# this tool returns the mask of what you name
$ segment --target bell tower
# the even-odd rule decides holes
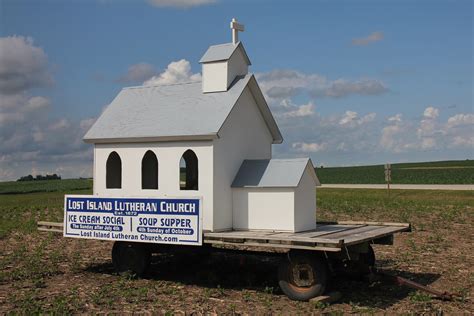
[[[202,67],[202,89],[203,93],[222,92],[227,91],[237,77],[244,76],[248,73],[248,66],[251,64],[243,46],[242,42],[238,41],[238,31],[244,31],[244,26],[238,23],[234,17],[230,23],[230,27],[232,31],[232,42],[230,43],[216,45],[210,46],[206,52],[200,60]]]

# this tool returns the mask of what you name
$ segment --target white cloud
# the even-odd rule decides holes
[[[474,152],[474,114],[470,113],[460,113],[450,117],[449,117],[446,123],[443,127],[443,132],[446,137],[452,139],[448,144],[448,148],[467,148],[471,149],[471,152]]]
[[[356,126],[370,122],[374,120],[376,116],[376,113],[370,113],[362,117],[359,117],[358,113],[353,111],[346,111],[339,121],[339,125],[349,126],[353,127]]]
[[[193,74],[191,70],[191,66],[188,60],[182,59],[181,60],[170,63],[167,67],[165,71],[156,76],[154,76],[148,80],[144,82],[144,85],[167,85],[181,83],[195,82],[201,80],[201,74],[197,73]]]
[[[381,94],[387,91],[387,89],[381,81],[372,79],[362,79],[354,81],[350,81],[342,79],[338,79],[328,84],[327,88],[322,91],[322,95],[329,97],[334,97],[338,98],[356,94],[361,95],[376,95]],[[315,95],[319,95],[319,92],[316,92]]]
[[[374,112],[370,113],[362,117],[358,122],[359,126],[361,124],[363,124],[374,121],[376,117],[376,113],[372,113]]]
[[[466,125],[474,125],[474,114],[456,114],[448,119],[447,123],[448,127],[452,127]]]
[[[401,149],[399,142],[400,138],[399,136],[403,130],[402,126],[397,124],[393,125],[387,126],[382,129],[380,142],[380,146],[384,149],[395,152],[399,152]]]
[[[286,118],[290,118],[310,116],[314,114],[314,111],[315,105],[311,102],[301,105],[295,105],[290,99],[286,99],[281,101],[283,102],[279,103],[281,104],[280,111],[277,111],[276,115],[279,116]]]
[[[4,106],[0,106],[0,131],[8,126],[13,129],[16,127],[15,124],[31,121],[32,120],[37,121],[43,117],[50,105],[50,101],[48,98],[40,96],[30,97],[25,93],[21,93],[17,95],[4,95],[0,94],[0,100],[4,98],[7,99],[8,104]],[[0,104],[2,104],[1,100]]]
[[[377,31],[379,32],[374,32],[365,37],[360,38],[356,38],[352,39],[352,44],[358,46],[364,46],[369,44],[372,43],[380,41],[384,38],[384,36],[383,32]]]
[[[153,77],[157,73],[155,68],[153,65],[146,63],[139,63],[130,66],[125,74],[116,80],[122,83],[141,83]]]
[[[260,73],[256,75],[262,90],[271,102],[293,97],[296,95],[305,93],[312,97],[326,97],[337,98],[346,97],[352,95],[377,95],[385,93],[388,89],[383,82],[375,79],[363,79],[353,80],[343,79],[331,80],[319,74],[307,74],[293,70],[275,70],[265,73]]]
[[[437,145],[436,139],[432,137],[426,137],[421,139],[421,148],[425,150],[428,149],[432,149],[436,147]]]
[[[474,135],[465,135],[463,136],[455,136],[453,139],[453,147],[461,147],[474,148]]]
[[[314,152],[318,152],[326,150],[328,144],[324,143],[319,143],[321,144],[315,143],[296,142],[292,144],[292,148],[299,152],[305,152],[303,153]]]
[[[25,107],[26,110],[29,111],[33,111],[42,110],[49,107],[50,105],[50,101],[48,98],[40,96],[36,96],[29,99]]]
[[[403,114],[399,113],[394,116],[388,118],[388,121],[391,122],[401,122],[402,120],[402,115]]]
[[[53,81],[48,69],[48,62],[47,57],[42,48],[34,46],[32,38],[20,36],[10,36],[1,38],[0,39],[0,94],[12,94],[20,92],[30,88],[50,85]]]
[[[356,119],[358,116],[357,112],[351,111],[346,111],[343,117],[340,119],[339,123],[340,125],[344,125],[349,123]]]
[[[186,9],[188,8],[200,6],[212,4],[216,2],[216,0],[148,0],[148,4],[149,3],[154,6],[159,7],[171,7],[181,9]]]
[[[439,110],[436,108],[430,106],[425,109],[423,115],[424,117],[430,119],[434,119],[438,117],[439,115]]]
[[[430,149],[436,148],[438,144],[438,137],[436,137],[436,133],[443,133],[439,126],[438,122],[436,120],[439,115],[439,109],[430,106],[425,109],[423,114],[423,118],[420,122],[420,124],[417,130],[417,134],[418,138],[421,142],[420,144],[421,148],[425,150]]]
[[[31,38],[13,36],[0,39],[0,168],[0,180],[11,180],[27,174],[37,170],[52,173],[62,165],[66,166],[62,175],[67,177],[78,176],[77,171],[90,170],[92,156],[90,147],[82,142],[84,131],[81,127],[82,123],[69,121],[63,118],[52,119],[48,117],[50,113],[51,101],[48,97],[31,95],[32,88],[45,87],[54,81],[48,71],[47,56],[42,49],[34,45]]]
[[[71,124],[67,119],[63,118],[60,119],[52,123],[48,126],[48,129],[52,131],[58,131],[70,128]]]
[[[445,150],[450,148],[467,149],[472,148],[474,131],[474,115],[460,113],[451,117],[444,123],[439,120],[440,110],[431,106],[424,109],[422,119],[418,122],[402,121],[401,116],[389,118],[390,125],[384,127],[381,134],[380,143],[381,148],[386,151],[395,153],[424,151]]]
[[[332,114],[323,116],[315,110],[312,115],[299,117],[299,119],[289,118],[281,114],[276,116],[277,121],[284,137],[285,141],[282,145],[274,146],[276,156],[290,157],[299,156],[305,154],[313,155],[314,161],[320,161],[321,157],[328,159],[332,157],[337,157],[341,152],[348,153],[362,153],[373,152],[377,144],[377,132],[378,124],[375,120],[375,113],[371,113],[360,115],[353,111],[347,111],[351,113]],[[276,108],[271,108],[274,113],[284,113],[285,108],[280,105]],[[289,102],[286,109],[294,107],[293,103]],[[348,116],[354,119],[346,122]],[[345,125],[340,125],[341,119]]]

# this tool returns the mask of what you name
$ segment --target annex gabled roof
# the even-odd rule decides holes
[[[308,166],[316,185],[321,185],[314,170],[313,164],[309,158],[304,158],[302,159],[274,159],[252,160],[244,160],[231,186],[235,188],[250,187],[297,187],[305,171]]]
[[[250,60],[241,42],[236,43],[238,44],[229,43],[210,46],[200,60],[199,63],[205,63],[222,61],[229,60],[233,54],[237,49],[241,50],[246,61],[248,65],[252,65],[251,64]]]
[[[156,86],[144,86],[124,88],[100,116],[84,137],[84,142],[93,143],[141,142],[152,141],[197,140],[211,140],[219,137],[219,131],[244,89],[248,86],[253,95],[272,136],[274,143],[281,143],[283,138],[253,75],[250,74],[236,79],[227,92],[202,93],[202,82]]]

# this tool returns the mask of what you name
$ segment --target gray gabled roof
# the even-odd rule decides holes
[[[252,65],[251,64],[250,60],[241,42],[236,43],[238,44],[229,43],[210,46],[200,60],[199,63],[207,63],[212,62],[223,61],[228,60],[237,49],[241,49],[244,57],[248,65]]]
[[[320,185],[315,173],[314,168],[309,158],[305,158],[301,159],[274,159],[252,160],[244,160],[231,186],[235,188],[250,187],[297,187],[308,165],[309,164],[316,185]]]
[[[100,116],[84,137],[85,142],[94,143],[137,142],[154,141],[192,140],[211,140],[217,138],[219,131],[244,89],[248,86],[254,96],[275,143],[282,143],[282,136],[264,99],[261,101],[261,93],[253,75],[249,74],[244,77],[238,78],[226,92],[202,93],[202,83],[198,82],[182,84],[155,86],[145,86],[124,88]]]

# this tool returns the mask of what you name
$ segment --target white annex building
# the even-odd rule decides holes
[[[242,230],[267,230],[297,232],[316,228],[316,203],[315,188],[319,183],[310,159],[272,159],[272,144],[279,144],[284,140],[253,74],[248,72],[250,62],[243,45],[237,38],[237,31],[243,31],[243,26],[232,20],[231,25],[233,36],[233,43],[210,46],[201,59],[202,69],[202,82],[124,88],[102,114],[84,137],[85,142],[94,143],[94,195],[105,197],[202,197],[203,227],[205,231]]]

